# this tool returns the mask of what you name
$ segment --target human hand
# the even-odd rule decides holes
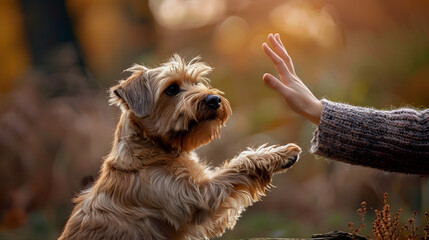
[[[267,43],[263,43],[262,47],[264,51],[270,58],[274,64],[281,80],[266,72],[263,77],[264,82],[283,96],[285,102],[297,113],[301,115],[315,124],[319,125],[323,105],[321,101],[317,99],[296,74],[294,68],[292,60],[288,54],[280,38],[279,34],[269,34],[268,39],[272,46],[272,50]]]

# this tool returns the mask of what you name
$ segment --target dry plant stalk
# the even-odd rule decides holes
[[[398,230],[399,221],[399,217],[402,211],[400,208],[393,219],[390,212],[390,206],[387,201],[387,193],[383,194],[384,202],[383,208],[381,211],[375,210],[376,217],[373,223],[372,231],[375,239],[386,239],[397,240],[400,236]]]
[[[422,237],[419,236],[418,231],[419,228],[416,225],[416,220],[417,212],[415,211],[413,212],[411,217],[406,224],[399,229],[399,219],[402,209],[399,209],[393,218],[390,212],[390,206],[387,201],[388,194],[384,193],[383,197],[384,203],[382,210],[375,210],[375,219],[372,225],[373,238],[367,237],[367,239],[386,240],[400,240],[398,239],[414,240],[418,239],[425,240],[429,240],[429,213],[427,212],[424,213],[424,217],[426,222],[425,226],[422,225],[423,233]],[[366,203],[365,201],[361,203],[361,208],[357,209],[357,213],[361,216],[361,224],[355,230],[353,222],[349,222],[348,226],[351,232],[355,237],[365,226],[365,215],[367,212]]]
[[[351,222],[349,222],[349,226],[348,224],[350,230],[353,235],[357,235],[361,229],[362,230],[365,226],[365,215],[367,212],[366,203],[364,200],[361,204],[361,208],[357,209],[357,211],[356,211],[361,217],[361,223],[358,228],[354,229],[354,224]]]
[[[425,216],[426,224],[423,230],[424,232],[424,238],[422,239],[428,240],[429,238],[429,213],[427,212],[424,213]]]
[[[406,223],[402,228],[401,227],[402,232],[406,232],[407,234],[406,239],[409,240],[414,239],[418,239],[418,235],[417,232],[418,228],[415,224],[415,218],[418,212],[414,211],[411,218],[408,221],[408,227]]]

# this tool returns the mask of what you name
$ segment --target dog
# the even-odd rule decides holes
[[[254,149],[249,148],[217,168],[211,168],[199,160],[194,150],[218,137],[221,128],[225,123],[231,112],[229,103],[220,90],[210,87],[207,75],[213,69],[196,58],[189,62],[175,54],[169,61],[155,68],[149,68],[139,65],[135,65],[127,70],[131,76],[110,89],[110,103],[120,107],[122,112],[115,134],[111,152],[105,158],[98,177],[94,184],[74,199],[75,206],[59,239],[112,239],[177,240],[206,239],[222,235],[227,228],[232,229],[243,210],[259,199],[270,185],[273,174],[285,171],[297,161],[301,150],[297,145],[273,146],[263,145]]]

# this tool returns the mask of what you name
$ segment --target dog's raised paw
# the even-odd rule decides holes
[[[293,144],[286,144],[288,145],[280,146],[278,147],[280,155],[282,156],[282,161],[281,168],[284,169],[290,168],[293,165],[297,162],[299,158],[299,154],[301,153],[301,150],[297,145]]]

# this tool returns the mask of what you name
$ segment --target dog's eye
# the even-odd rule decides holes
[[[178,85],[177,84],[173,84],[169,86],[165,91],[166,94],[170,96],[174,96],[177,95],[180,91],[180,89]]]

